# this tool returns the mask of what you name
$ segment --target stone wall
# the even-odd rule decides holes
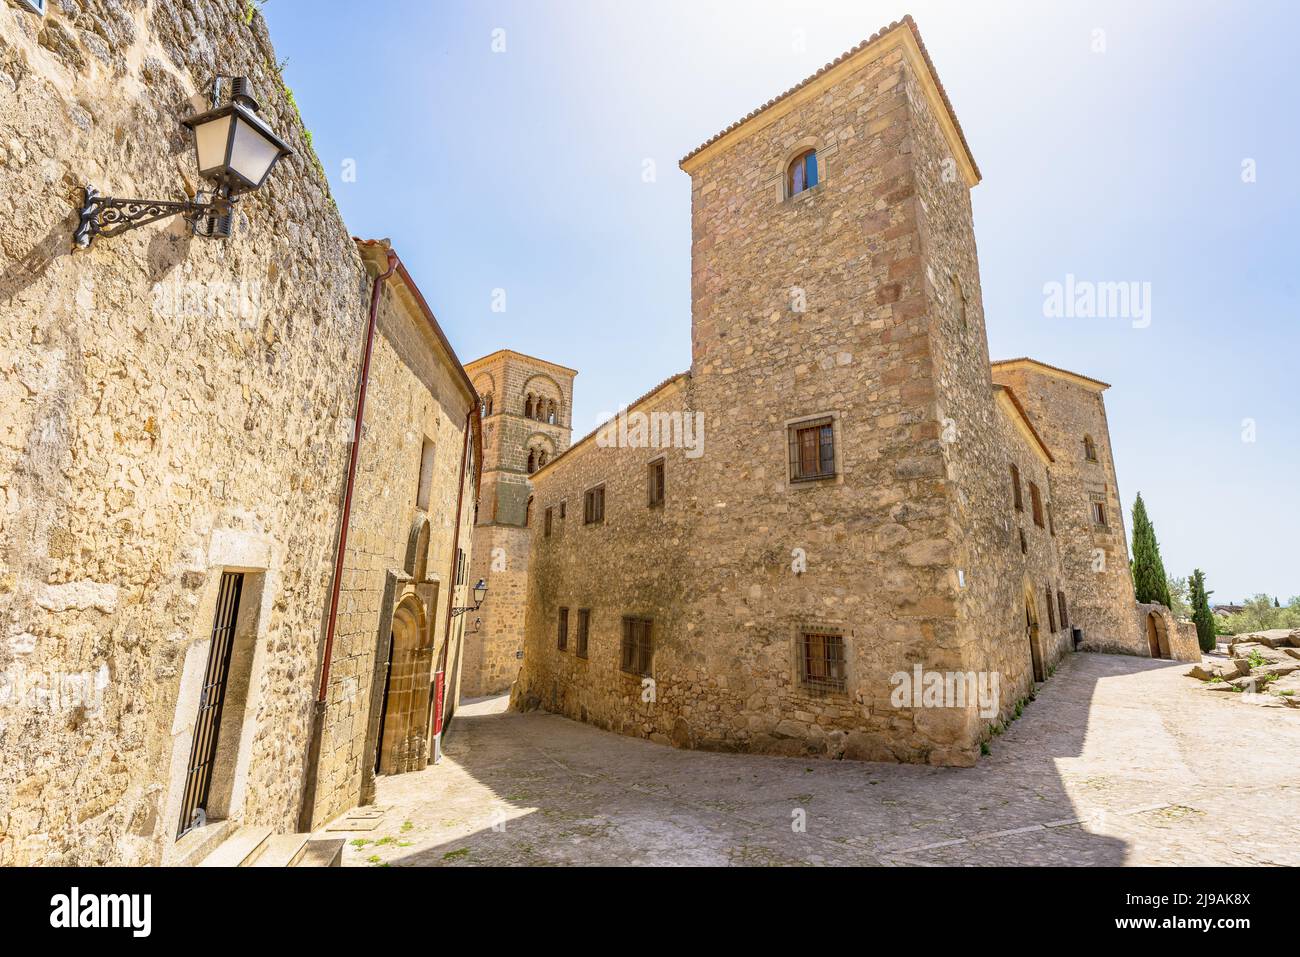
[[[314,821],[325,821],[360,802],[374,771],[380,711],[383,705],[386,662],[400,660],[402,649],[390,649],[394,610],[404,606],[418,622],[418,670],[411,689],[391,689],[392,697],[409,692],[424,705],[408,729],[412,738],[399,770],[416,770],[427,764],[432,742],[427,693],[440,660],[450,680],[460,659],[459,618],[446,649],[448,603],[467,604],[465,578],[471,558],[473,475],[464,476],[463,502],[460,496],[467,415],[476,402],[454,356],[447,353],[403,273],[395,273],[383,286],[372,359],[334,646],[315,798]],[[361,247],[373,276],[386,270],[386,246],[371,243]],[[465,553],[466,569],[455,591],[456,548]],[[457,505],[463,508],[459,542],[455,544]],[[384,724],[385,739],[393,737],[396,725],[391,719]],[[426,468],[427,501],[419,495]]]
[[[349,437],[338,425],[351,414],[368,283],[278,74],[264,23],[242,0],[51,3],[43,18],[8,0],[0,5],[0,227],[0,629],[0,665],[8,690],[0,721],[0,864],[154,864],[178,831],[177,766],[183,774],[192,726],[182,702],[204,666],[220,572],[231,567],[247,572],[246,609],[256,640],[230,805],[245,822],[293,829],[301,793],[313,684]],[[267,120],[299,152],[278,166],[263,189],[241,200],[233,238],[223,243],[194,238],[176,218],[70,252],[82,184],[116,196],[183,199],[182,182],[196,183],[190,135],[177,121],[201,105],[215,73],[247,74]],[[33,689],[70,688],[89,675],[88,694],[50,696]]]
[[[1146,654],[1146,634],[1133,629],[1133,592],[1126,535],[1103,398],[1104,383],[1028,360],[995,363],[992,370],[995,381],[1012,387],[1054,456],[1053,475],[1054,516],[1062,553],[1062,563],[1072,607],[1072,623],[1084,631],[1084,649],[1106,652]],[[1105,504],[1106,525],[1097,525],[1092,516],[1093,498]],[[1090,462],[1085,453],[1084,436],[1092,437],[1097,459]]]

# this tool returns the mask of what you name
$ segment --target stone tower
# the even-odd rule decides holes
[[[484,404],[483,475],[475,532],[470,581],[484,580],[489,588],[481,609],[468,615],[461,693],[467,698],[507,691],[517,673],[523,638],[529,547],[529,507],[532,491],[529,474],[569,448],[571,431],[573,369],[509,350],[499,350],[465,366]]]

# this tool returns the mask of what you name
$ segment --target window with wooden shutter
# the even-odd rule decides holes
[[[826,418],[789,426],[790,474],[792,481],[805,481],[831,478],[836,475],[835,450],[835,431],[833,418]]]
[[[1055,613],[1055,607],[1051,588],[1048,585],[1045,590],[1047,612],[1049,620],[1050,632],[1054,633],[1057,629]]]
[[[568,607],[561,607],[558,614],[557,629],[557,649],[564,652],[567,648],[568,628]]]
[[[1033,521],[1039,528],[1044,527],[1044,522],[1043,505],[1039,488],[1034,482],[1030,482],[1029,485]]]
[[[844,692],[846,686],[846,675],[843,636],[835,633],[819,632],[801,632],[800,637],[800,681],[806,687],[820,691]]]
[[[577,657],[585,659],[588,655],[588,648],[590,621],[590,609],[578,609],[575,653]]]
[[[1012,482],[1014,507],[1018,511],[1023,511],[1023,502],[1020,475],[1018,468],[1015,464],[1011,464],[1010,469]]]
[[[584,495],[584,525],[603,523],[605,511],[605,487],[602,485],[587,491]]]
[[[628,673],[646,676],[650,675],[653,655],[652,634],[652,620],[633,617],[624,617],[622,622],[623,626],[621,653],[621,670]]]
[[[1062,629],[1069,629],[1069,624],[1065,594],[1062,590],[1057,590],[1057,597],[1060,623]]]
[[[665,460],[661,458],[649,464],[648,475],[648,503],[650,507],[662,506],[665,499]]]
[[[553,518],[553,509],[550,507],[546,507],[544,515],[544,537],[550,537],[552,532]]]

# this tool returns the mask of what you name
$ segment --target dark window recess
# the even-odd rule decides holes
[[[1069,628],[1069,622],[1065,595],[1062,590],[1057,590],[1057,598],[1060,624],[1062,629],[1064,630]]]
[[[1051,587],[1047,586],[1045,590],[1046,604],[1048,614],[1050,630],[1053,633],[1057,631],[1054,600]]]
[[[544,537],[550,537],[552,532],[553,516],[553,509],[549,507],[545,509],[544,516]]]
[[[1038,487],[1034,482],[1030,482],[1029,485],[1033,521],[1039,528],[1044,527],[1044,518],[1042,498]]]
[[[1089,435],[1085,435],[1084,442],[1085,460],[1092,462],[1098,462],[1096,447],[1093,438]]]
[[[1050,535],[1055,536],[1056,534],[1054,522],[1054,515],[1052,503],[1047,503],[1046,510],[1048,525]]]
[[[566,517],[566,508],[567,500],[563,500],[559,505],[559,519],[563,521]]]
[[[649,507],[661,506],[665,500],[665,459],[659,459],[649,465],[648,483],[649,501]]]
[[[466,584],[467,574],[467,564],[464,550],[457,548],[456,559],[456,567],[454,584],[458,586]]]
[[[568,632],[568,607],[561,607],[558,614],[557,629],[557,649],[564,652],[567,648]]]
[[[587,491],[584,496],[584,524],[592,524],[603,523],[605,512],[605,489],[603,485]]]
[[[793,196],[816,186],[819,180],[818,171],[818,158],[815,150],[808,150],[793,160],[788,168],[786,182],[788,196]]]
[[[1103,527],[1107,525],[1106,508],[1104,502],[1094,501],[1091,504],[1093,524]]]
[[[588,658],[588,648],[590,621],[590,609],[578,609],[575,655],[580,658]]]
[[[652,621],[648,619],[629,617],[624,617],[622,623],[623,627],[621,649],[621,670],[628,673],[646,676],[650,676],[653,656],[652,631]]]
[[[843,692],[846,686],[846,676],[843,639],[842,635],[816,632],[803,632],[800,637],[800,680],[804,686],[821,691]]]
[[[217,750],[219,733],[244,577],[242,573],[225,572],[221,577],[208,658],[201,690],[183,796],[177,838],[206,822],[206,812]]]
[[[790,473],[793,481],[803,481],[835,477],[835,463],[834,426],[832,418],[789,427],[789,443]]]
[[[1013,463],[1010,468],[1012,483],[1014,508],[1018,511],[1023,511],[1023,503],[1021,482],[1018,467]]]
[[[1027,540],[1023,529],[1019,529],[1019,537],[1020,547],[1022,554],[1027,554]]]

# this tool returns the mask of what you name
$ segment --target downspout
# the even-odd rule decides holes
[[[346,552],[354,488],[364,421],[364,415],[379,303],[384,282],[397,270],[398,258],[393,249],[387,249],[387,271],[375,276],[372,287],[351,446],[341,513],[340,527],[333,573],[318,692],[314,709],[298,828],[300,832],[312,830],[316,788],[333,646],[336,630],[342,575]]]
[[[454,620],[453,609],[456,604],[457,575],[460,533],[461,529],[467,458],[476,406],[472,404],[466,415],[459,476],[458,495],[450,561],[449,590],[444,641],[435,675],[435,693],[433,697],[433,706],[435,710],[433,717],[434,759],[440,754],[440,737],[446,730],[442,725],[442,716],[445,710],[445,680]]]

